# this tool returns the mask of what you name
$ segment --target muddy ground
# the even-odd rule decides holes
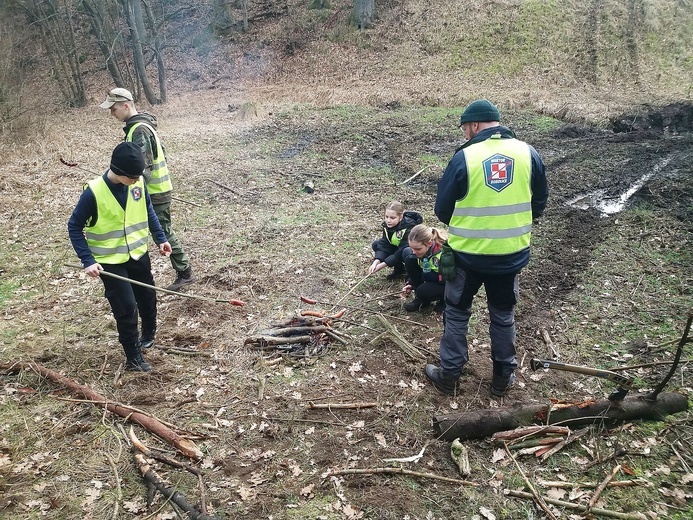
[[[653,348],[680,335],[691,298],[690,258],[693,209],[691,106],[641,108],[618,119],[612,128],[569,125],[528,113],[507,113],[505,122],[540,152],[546,163],[550,187],[550,204],[534,231],[532,264],[521,274],[521,301],[517,308],[519,376],[514,390],[501,401],[489,397],[488,319],[482,295],[477,298],[471,332],[470,361],[458,397],[442,396],[425,382],[423,363],[436,361],[442,318],[431,309],[407,314],[397,293],[403,284],[386,280],[383,272],[364,281],[385,203],[396,198],[437,226],[432,207],[442,168],[462,139],[455,125],[460,112],[390,106],[376,108],[275,106],[247,112],[214,98],[190,111],[184,100],[159,110],[178,197],[197,205],[174,203],[174,222],[199,280],[185,292],[218,299],[239,298],[248,303],[244,308],[160,294],[158,346],[145,354],[155,368],[150,374],[119,373],[123,358],[101,285],[64,264],[77,262],[68,243],[65,224],[83,182],[102,168],[119,136],[117,123],[87,110],[56,125],[56,137],[34,153],[4,161],[1,172],[3,289],[0,345],[3,361],[33,360],[119,402],[150,412],[192,437],[205,454],[201,462],[207,510],[220,518],[470,518],[489,509],[499,518],[541,517],[530,502],[503,496],[506,489],[523,487],[511,461],[496,459],[487,441],[469,441],[473,488],[427,478],[377,474],[324,477],[329,469],[399,467],[459,479],[446,443],[434,438],[432,416],[553,399],[604,398],[613,388],[610,383],[561,372],[532,374],[527,365],[531,357],[552,357],[546,334],[563,362],[605,367],[671,359],[671,349]],[[1,518],[144,518],[163,504],[160,495],[152,511],[145,508],[145,490],[121,432],[129,424],[88,403],[74,401],[62,388],[28,370],[2,374],[5,425],[0,428]],[[243,340],[304,309],[332,311],[335,302],[348,310],[336,327],[350,336],[347,346],[333,342],[320,356],[303,357],[249,349]],[[601,481],[611,464],[580,470],[600,454],[587,442],[543,464],[522,461],[533,478]],[[601,505],[619,511],[650,511],[664,519],[691,504],[621,488],[605,493]],[[404,338],[426,352],[426,359],[413,360],[380,333],[376,312],[385,313]],[[195,504],[200,500],[196,479],[183,471],[157,464],[158,471]],[[652,388],[668,368],[660,365],[638,372],[640,389]],[[605,215],[597,206],[617,199],[647,176],[621,209]],[[174,278],[167,260],[153,257],[156,283],[164,286]],[[373,408],[312,410],[309,403],[377,403]],[[173,456],[175,450],[140,428],[136,432],[144,442]],[[667,389],[691,392],[685,369]],[[644,476],[650,463],[634,455],[625,462]],[[425,446],[424,456],[415,464],[383,461],[418,454]],[[198,356],[171,353],[173,347],[197,350]],[[299,301],[300,294],[326,303],[310,306]],[[60,155],[79,163],[73,169],[59,164]],[[167,505],[154,518],[174,518]],[[555,515],[567,518],[571,513],[554,507]],[[636,430],[638,442],[652,435]],[[599,446],[602,429],[590,441]],[[424,173],[402,184],[426,165]]]

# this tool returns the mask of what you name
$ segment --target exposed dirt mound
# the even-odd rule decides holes
[[[645,105],[613,119],[611,125],[613,131],[618,133],[640,131],[656,133],[662,133],[668,137],[679,134],[693,132],[693,102],[679,102],[660,107]]]

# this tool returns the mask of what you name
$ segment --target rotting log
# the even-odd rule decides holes
[[[111,412],[139,424],[147,430],[173,445],[184,455],[192,459],[201,459],[203,454],[194,442],[181,436],[163,424],[155,418],[133,410],[118,403],[110,401],[105,397],[96,391],[54,371],[34,362],[17,362],[9,365],[5,364],[0,365],[4,370],[30,369],[56,383],[64,386],[74,393],[82,396],[96,404],[103,405]]]
[[[596,401],[577,403],[554,410],[551,403],[521,404],[504,408],[477,410],[460,414],[433,416],[434,428],[437,437],[450,441],[459,438],[463,440],[489,437],[497,432],[535,424],[568,424],[572,427],[597,422],[614,423],[639,419],[660,420],[667,415],[688,410],[688,400],[686,396],[678,393],[664,393],[659,395],[656,401],[649,401],[641,397],[626,398],[618,405],[607,399]]]

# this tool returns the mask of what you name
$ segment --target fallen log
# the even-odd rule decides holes
[[[5,364],[0,365],[4,370],[30,369],[58,384],[65,386],[74,393],[82,396],[89,400],[101,403],[105,403],[105,407],[111,412],[139,424],[152,433],[175,446],[183,455],[193,459],[201,459],[203,454],[193,441],[184,438],[163,424],[155,418],[133,410],[129,407],[110,401],[96,391],[54,371],[34,362],[18,362],[10,365]]]
[[[552,424],[569,423],[571,427],[599,422],[614,423],[639,419],[660,420],[667,415],[687,410],[689,401],[686,396],[678,393],[664,393],[659,395],[656,401],[649,401],[641,397],[626,398],[617,405],[608,399],[583,403],[575,403],[571,406],[565,406],[558,410],[552,410],[552,403],[520,404],[511,407],[471,411],[462,414],[438,415],[433,417],[434,429],[437,437],[450,441],[458,437],[462,440],[486,438],[497,432],[535,424]]]

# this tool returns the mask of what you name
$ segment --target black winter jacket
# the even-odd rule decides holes
[[[402,252],[408,247],[408,238],[411,228],[423,222],[423,217],[419,212],[413,211],[405,211],[402,219],[396,227],[388,228],[384,221],[381,225],[383,229],[383,237],[373,243],[373,249],[377,260],[385,262],[388,266],[392,267],[399,265],[403,262]],[[399,236],[400,241],[398,245],[392,245],[393,236]]]

